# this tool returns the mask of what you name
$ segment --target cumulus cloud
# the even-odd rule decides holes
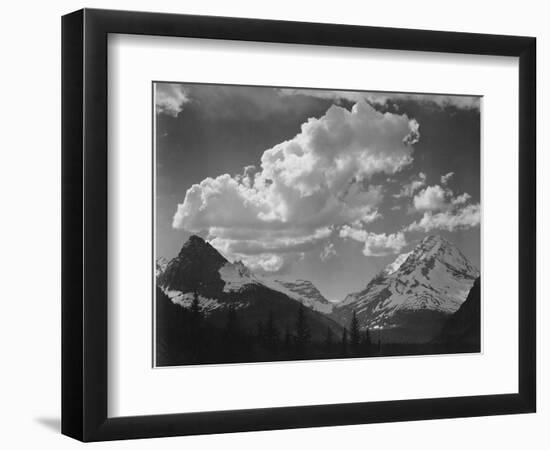
[[[421,188],[426,185],[426,173],[420,172],[417,177],[414,177],[410,183],[404,184],[401,190],[398,194],[394,194],[394,198],[411,197]]]
[[[379,174],[394,175],[412,162],[413,143],[419,140],[419,124],[405,115],[378,112],[365,101],[359,101],[350,111],[333,104],[322,117],[309,119],[294,138],[276,145],[262,154],[260,168],[246,167],[240,175],[223,174],[213,178],[207,178],[189,188],[173,219],[173,227],[193,232],[206,230],[213,245],[230,257],[244,259],[254,257],[267,269],[280,270],[284,262],[273,257],[304,251],[323,242],[328,236],[329,228],[360,221],[364,224],[380,217],[377,207],[383,199],[382,186],[372,184],[372,176]]]
[[[451,201],[453,205],[459,205],[463,204],[467,202],[471,199],[471,197],[468,193],[464,193],[451,200]]]
[[[431,210],[437,210],[444,209],[447,204],[447,193],[442,187],[438,185],[429,186],[424,189],[414,196],[413,202],[415,209],[420,211]]]
[[[320,255],[321,260],[325,262],[332,258],[332,257],[336,256],[337,253],[333,243],[329,241],[325,246],[321,252]]]
[[[454,172],[450,172],[446,174],[441,176],[440,180],[443,185],[447,185],[447,184],[452,177],[454,176]]]
[[[345,225],[340,229],[339,236],[345,239],[352,239],[356,241],[364,243],[363,254],[366,256],[384,256],[399,253],[407,244],[404,234],[401,232],[390,234],[381,233],[381,234],[374,233],[358,227],[355,224],[351,226]]]
[[[452,211],[447,211],[436,213],[435,214],[430,211],[425,212],[422,218],[418,221],[414,222],[407,227],[406,231],[418,231],[429,232],[435,229],[446,230],[451,232],[457,230],[470,228],[479,225],[480,221],[480,204],[474,204]]]
[[[157,114],[164,114],[175,117],[183,110],[183,105],[189,102],[191,100],[183,86],[179,84],[163,83],[157,83],[155,86],[155,105]]]
[[[452,190],[446,186],[449,180],[455,173],[450,172],[440,177],[443,185],[444,186],[438,185],[429,186],[421,190],[414,196],[413,201],[414,210],[425,212],[437,212],[435,211],[454,213],[459,207],[468,203],[471,198],[471,195],[465,192],[459,195],[455,196]]]
[[[454,174],[453,171],[441,176],[441,180],[443,187],[439,185],[429,186],[421,190],[414,196],[413,200],[414,210],[423,212],[422,218],[405,227],[403,231],[420,231],[429,232],[436,229],[452,231],[469,228],[479,225],[480,219],[480,204],[467,204],[471,198],[470,194],[466,193],[455,196],[452,190],[446,186],[448,182]]]

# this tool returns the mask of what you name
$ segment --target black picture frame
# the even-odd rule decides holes
[[[307,427],[463,417],[536,412],[536,38],[530,37],[478,34],[232,18],[84,9],[62,17],[62,433],[83,441],[92,441]],[[490,395],[339,404],[107,418],[108,385],[107,380],[107,270],[108,266],[107,229],[107,38],[110,33],[284,43],[488,55],[514,56],[519,58],[519,288],[518,292],[519,324],[519,392]]]

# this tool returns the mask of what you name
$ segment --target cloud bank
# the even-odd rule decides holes
[[[389,104],[393,104],[400,101],[412,101],[443,109],[449,107],[467,110],[480,110],[480,97],[476,96],[433,94],[397,93],[392,92],[342,91],[299,89],[286,88],[278,90],[281,95],[301,95],[329,99],[337,102],[343,100],[353,102],[357,102],[363,100],[373,105],[383,106]]]

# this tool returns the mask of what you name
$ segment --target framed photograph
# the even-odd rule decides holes
[[[536,412],[536,282],[535,38],[322,24],[84,9],[62,17],[63,168],[62,433],[83,441],[108,440]]]

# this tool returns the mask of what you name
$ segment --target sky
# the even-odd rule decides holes
[[[241,261],[252,270],[265,276],[288,280],[307,279],[314,283],[328,300],[337,301],[363,288],[369,280],[400,254],[409,251],[426,235],[438,234],[453,242],[475,266],[480,267],[480,98],[465,96],[198,84],[186,83],[154,83],[156,199],[156,257],[173,258],[190,235],[199,234],[231,261]]]

